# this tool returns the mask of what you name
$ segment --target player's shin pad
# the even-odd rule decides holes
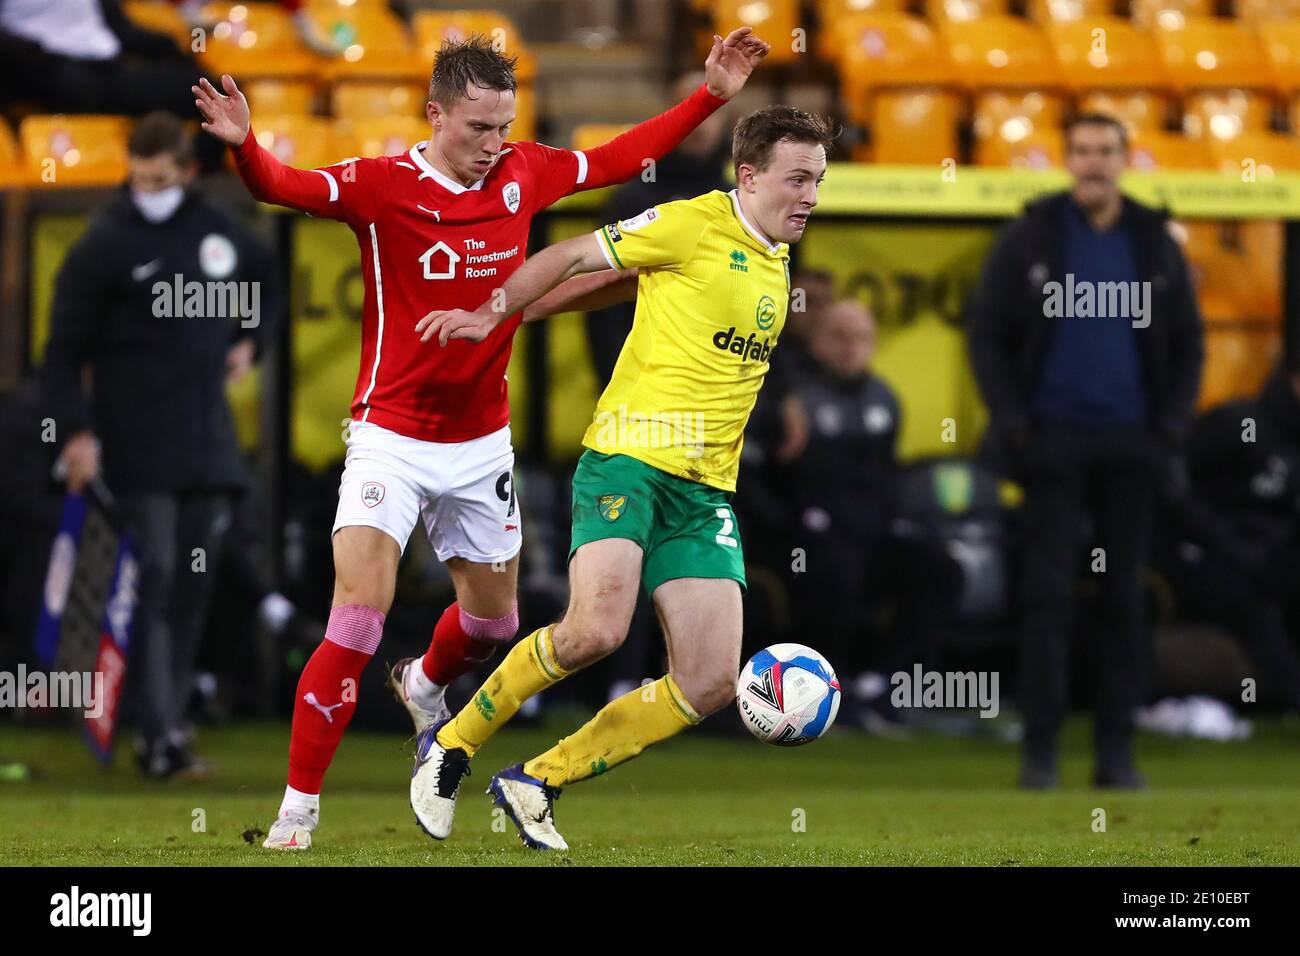
[[[550,750],[524,764],[524,772],[558,788],[601,773],[641,753],[644,749],[700,722],[702,718],[690,705],[671,676],[666,675],[659,680],[636,689],[610,702],[591,720],[572,735],[560,741]]]
[[[445,749],[462,748],[471,758],[496,730],[512,718],[524,701],[569,675],[558,664],[551,635],[553,624],[537,630],[516,644],[462,710],[437,733],[437,740]]]

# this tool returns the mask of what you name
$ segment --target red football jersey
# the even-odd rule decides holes
[[[249,134],[235,152],[238,172],[256,198],[345,222],[358,238],[365,288],[360,369],[351,407],[353,420],[372,422],[406,436],[433,442],[460,442],[491,433],[509,422],[506,370],[521,313],[508,317],[481,344],[462,340],[421,343],[415,324],[432,310],[475,309],[487,300],[523,261],[534,214],[577,189],[598,188],[642,172],[644,159],[661,157],[723,102],[701,86],[690,98],[595,149],[577,153],[532,143],[506,143],[485,178],[466,188],[433,168],[421,153],[422,142],[400,156],[351,160],[311,171],[284,166]]]

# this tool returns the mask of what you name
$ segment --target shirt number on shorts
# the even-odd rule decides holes
[[[731,536],[734,526],[734,520],[728,508],[718,508],[715,513],[717,517],[722,519],[722,526],[715,537],[716,542],[727,547],[735,548],[740,547],[737,539]]]

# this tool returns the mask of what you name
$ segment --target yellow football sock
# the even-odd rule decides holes
[[[437,733],[437,740],[445,748],[463,748],[471,758],[496,730],[512,718],[524,701],[569,675],[558,663],[552,638],[552,624],[534,632],[514,646],[465,707]]]
[[[559,741],[552,749],[524,764],[525,773],[559,787],[602,773],[614,766],[636,756],[648,747],[700,722],[702,718],[692,708],[671,676],[666,675],[659,680],[636,689],[610,702],[592,719],[572,735]]]

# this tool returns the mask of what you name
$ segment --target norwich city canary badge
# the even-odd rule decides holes
[[[604,520],[611,523],[617,520],[625,511],[628,503],[626,495],[613,494],[600,496],[598,500],[598,512]]]

